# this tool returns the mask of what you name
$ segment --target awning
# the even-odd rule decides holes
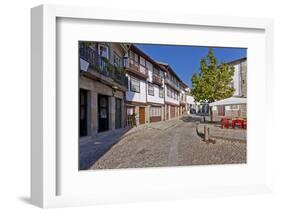
[[[247,102],[247,98],[239,97],[229,97],[231,98],[224,99],[210,103],[209,106],[216,106],[229,105],[233,105],[246,104]]]

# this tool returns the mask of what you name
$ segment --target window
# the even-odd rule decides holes
[[[138,55],[136,54],[134,54],[134,58],[135,64],[138,64],[139,63],[138,59]]]
[[[153,67],[151,63],[147,61],[146,62],[146,67],[147,69],[152,71]]]
[[[140,58],[140,63],[144,68],[145,66],[146,62],[145,64],[145,59],[141,57]]]
[[[161,107],[153,107],[153,105],[150,109],[150,117],[156,117],[161,116]]]
[[[127,107],[127,115],[129,116],[134,114],[134,107]]]
[[[103,57],[108,59],[109,57],[109,55],[108,46],[104,45],[100,45],[99,48],[99,55]]]
[[[130,64],[131,62],[133,65],[134,61],[134,54],[131,50],[129,53]]]
[[[162,98],[164,97],[164,92],[163,88],[159,87],[159,97]]]
[[[135,53],[134,52],[134,57],[135,65],[138,65],[139,63],[139,56]]]
[[[238,110],[239,109],[239,105],[231,105],[228,107],[232,110]]]
[[[152,84],[148,84],[148,95],[154,96],[154,86]]]
[[[159,73],[162,78],[164,75],[163,71],[161,70],[160,69]]]
[[[140,80],[139,80],[135,78],[131,77],[130,80],[130,90],[134,92],[138,92],[139,94],[140,90]]]
[[[158,76],[160,75],[160,73],[159,69],[158,69],[154,67],[153,71],[153,75],[154,74]]]
[[[121,57],[115,52],[113,52],[113,64],[117,67],[121,67],[122,66],[121,63]]]
[[[144,58],[140,57],[140,62],[139,71],[144,74],[146,74],[147,73],[145,63],[146,65],[146,62]]]
[[[138,60],[138,55],[131,51],[129,53],[129,57],[132,65],[133,64],[138,65],[139,61]]]
[[[170,89],[171,88],[167,87],[167,96],[170,97]]]

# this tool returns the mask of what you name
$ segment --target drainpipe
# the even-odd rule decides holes
[[[242,63],[240,63],[240,94],[238,95],[242,96]]]

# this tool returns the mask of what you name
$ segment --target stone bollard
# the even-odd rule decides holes
[[[209,128],[206,127],[208,126],[204,126],[204,141],[207,142],[209,141]]]

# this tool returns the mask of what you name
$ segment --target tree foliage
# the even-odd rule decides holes
[[[234,73],[234,67],[227,64],[223,63],[219,66],[217,65],[218,61],[213,52],[212,48],[209,48],[208,55],[201,59],[200,66],[200,73],[192,75],[192,94],[196,102],[209,102],[207,103],[213,102],[217,100],[224,99],[232,96],[235,90],[230,86]]]

